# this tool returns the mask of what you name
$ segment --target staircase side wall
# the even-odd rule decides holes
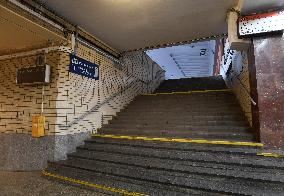
[[[74,151],[77,146],[83,143],[84,140],[89,137],[91,132],[99,128],[126,105],[138,95],[142,93],[150,93],[154,91],[164,79],[164,71],[144,53],[141,51],[127,53],[122,56],[121,65],[114,63],[105,56],[94,50],[80,44],[78,46],[78,56],[84,59],[98,64],[100,68],[100,77],[99,81],[86,78],[75,74],[69,73],[69,63],[70,65],[69,53],[56,51],[47,53],[47,64],[51,66],[51,83],[45,86],[44,109],[43,113],[46,117],[46,123],[45,130],[46,136],[41,138],[35,138],[31,137],[32,117],[41,113],[42,93],[43,85],[38,85],[28,86],[16,85],[16,77],[17,69],[24,67],[35,66],[38,54],[4,60],[0,60],[0,170],[39,170],[47,167],[47,161],[54,161],[66,158],[66,154]],[[64,46],[68,43],[70,48],[71,44],[70,35]],[[27,49],[23,52],[31,54],[33,52]]]
[[[55,133],[59,135],[72,134],[84,132],[94,132],[120,111],[138,95],[142,93],[151,93],[157,88],[164,77],[160,67],[156,64],[143,53],[138,51],[125,54],[121,60],[123,64],[117,64],[95,51],[79,43],[77,56],[89,61],[93,62],[99,65],[99,80],[95,80],[68,72],[70,62],[68,53],[63,53],[60,58],[58,87],[57,108],[57,121],[55,129]],[[159,71],[163,75],[156,75]]]
[[[46,167],[47,160],[51,161],[65,159],[67,153],[75,151],[76,146],[81,145],[86,138],[90,137],[90,133],[101,127],[105,123],[113,116],[138,95],[142,93],[150,93],[154,91],[164,79],[164,73],[161,68],[142,52],[134,52],[128,53],[123,56],[121,65],[116,64],[104,56],[84,46],[79,44],[78,52],[78,56],[99,65],[100,69],[100,80],[94,80],[68,72],[70,62],[69,53],[61,52],[54,52],[47,54],[47,64],[51,65],[51,83],[45,87],[44,110],[44,114],[46,117],[46,136],[42,138],[31,138],[31,122],[32,116],[37,115],[41,113],[42,94],[42,85],[27,86],[17,85],[15,81],[18,68],[34,66],[37,55],[5,60],[0,61],[0,153],[1,157],[0,166],[0,170],[38,170]],[[101,103],[110,97],[111,100],[96,108]]]
[[[91,133],[95,133],[103,124],[107,124],[109,120],[134,99],[138,95],[142,93],[151,93],[157,88],[164,79],[164,73],[160,67],[155,63],[142,51],[133,52],[124,54],[121,59],[121,64],[117,64],[95,50],[79,43],[78,45],[77,56],[84,59],[99,65],[99,80],[95,80],[75,74],[69,72],[70,57],[68,53],[62,53],[60,57],[60,61],[58,69],[59,74],[59,78],[57,82],[58,88],[58,95],[56,99],[57,116],[57,120],[55,125],[54,134],[59,135],[62,137],[67,136],[76,138],[76,135],[84,135],[87,137],[79,137],[81,141],[77,141],[76,145],[70,145],[66,148],[66,143],[70,144],[70,142],[59,142],[56,154],[56,159],[64,159],[67,153],[75,151],[75,147],[83,142],[85,138],[90,136]]]

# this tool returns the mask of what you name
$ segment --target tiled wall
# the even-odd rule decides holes
[[[30,86],[16,85],[16,77],[17,69],[30,66],[35,65],[36,57],[38,56],[30,56],[26,57],[4,60],[0,61],[0,133],[31,133],[31,120],[32,116],[41,113],[42,93],[42,86],[38,85]],[[47,119],[46,128],[46,132],[49,133],[54,130],[54,126],[56,119],[56,112],[57,86],[58,72],[57,68],[59,63],[60,53],[56,52],[47,54],[47,64],[51,65],[51,69],[52,74],[51,81],[50,85],[44,86],[45,90],[44,91],[45,95],[44,106],[46,114]]]
[[[99,80],[89,79],[72,73],[68,73],[69,63],[69,55],[66,53],[62,54],[60,59],[59,72],[57,106],[57,120],[55,132],[61,134],[76,133],[84,131],[94,131],[109,120],[138,94],[150,92],[155,90],[164,78],[164,73],[161,68],[148,57],[145,53],[139,52],[133,52],[124,54],[121,60],[122,64],[117,64],[93,50],[80,44],[79,43],[77,55],[82,58],[95,63],[99,65],[100,71]]]
[[[19,68],[34,66],[38,55],[29,56],[0,60],[0,166],[0,170],[14,170],[18,171],[25,170],[41,170],[47,166],[47,161],[54,161],[66,159],[66,154],[74,152],[77,146],[82,145],[83,141],[90,136],[90,132],[94,131],[109,120],[121,109],[135,97],[141,93],[146,93],[154,91],[164,79],[164,71],[146,55],[141,51],[125,53],[120,60],[122,64],[117,64],[105,56],[88,47],[78,44],[77,55],[82,58],[98,64],[100,69],[100,78],[98,81],[90,79],[68,72],[70,62],[68,53],[56,51],[50,52],[47,56],[47,62],[51,67],[51,84],[44,86],[44,109],[43,113],[46,117],[46,136],[42,138],[31,138],[32,115],[41,114],[42,95],[43,89],[42,85],[25,86],[21,85],[16,85],[16,73]],[[28,17],[35,22],[39,22],[32,17]],[[69,34],[69,44],[70,46],[71,39]],[[19,14],[24,14],[19,10]],[[40,21],[40,25],[45,22]]]
[[[224,55],[222,59],[221,74],[225,80],[226,84],[230,87],[232,87],[234,92],[237,97],[240,104],[250,125],[252,125],[252,123],[251,100],[249,95],[250,93],[250,87],[249,74],[248,65],[249,67],[247,54],[244,50],[243,52],[234,50],[229,50],[229,45],[226,41],[224,51]],[[231,63],[231,67],[230,69],[230,65]]]
[[[105,123],[136,96],[141,93],[152,92],[160,83],[164,78],[164,73],[158,65],[151,60],[148,56],[141,52],[126,53],[121,60],[123,64],[117,64],[95,51],[79,44],[77,56],[98,64],[100,69],[100,79],[96,81],[85,77],[68,72],[69,66],[69,53],[55,52],[48,54],[47,58],[47,62],[52,68],[52,79],[50,85],[45,86],[44,95],[44,114],[47,120],[46,129],[46,134],[57,134],[61,135],[93,131],[100,127]],[[17,133],[31,133],[31,116],[41,113],[42,91],[42,86],[26,86],[16,85],[16,72],[18,68],[35,65],[36,56],[30,56],[28,57],[18,58],[0,61],[0,132],[6,133],[10,132]]]

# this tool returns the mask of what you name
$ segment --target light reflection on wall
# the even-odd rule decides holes
[[[147,52],[148,55],[166,71],[166,79],[174,79],[194,77],[204,77],[213,75],[213,71],[215,51],[215,40],[210,40],[212,41],[207,41],[189,44],[164,48],[149,50]]]

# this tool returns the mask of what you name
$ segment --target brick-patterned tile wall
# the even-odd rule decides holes
[[[233,63],[233,71],[237,72],[237,73],[238,77],[241,82],[241,83],[235,80],[237,79],[231,79],[234,81],[233,84],[233,89],[247,118],[247,119],[251,126],[252,126],[252,121],[251,102],[250,98],[247,94],[245,90],[246,89],[249,94],[250,92],[249,74],[248,65],[248,61],[246,53],[239,53],[239,55],[242,56],[238,58],[242,58],[242,62],[243,62],[241,66],[241,70],[237,70],[239,69],[237,68],[238,64],[236,63],[237,62]],[[239,71],[241,72],[238,73],[238,71]]]
[[[44,114],[47,120],[46,125],[46,133],[63,135],[90,131],[94,131],[109,120],[138,94],[144,93],[153,92],[164,78],[164,73],[161,68],[148,57],[145,53],[139,52],[126,53],[121,60],[122,64],[118,65],[104,56],[93,50],[79,44],[78,49],[78,56],[99,65],[100,71],[100,80],[94,80],[68,72],[70,61],[68,53],[58,52],[49,53],[47,56],[47,64],[51,65],[51,83],[44,87]],[[13,132],[14,133],[31,133],[31,119],[33,115],[40,114],[41,110],[42,96],[42,85],[29,86],[17,85],[15,81],[17,69],[35,65],[36,55],[27,57],[4,60],[0,61],[0,131],[3,133]]]
[[[42,92],[42,85],[36,85],[31,86],[23,85],[16,85],[16,77],[17,69],[25,67],[34,66],[36,61],[36,55],[26,57],[4,60],[0,61],[0,133],[7,133],[13,132],[20,133],[31,133],[31,120],[33,115],[41,114]],[[50,84],[44,87],[44,110],[46,117],[46,133],[49,134],[53,131],[57,116],[56,113],[57,88],[58,72],[57,67],[59,62],[60,54],[61,53],[55,52],[47,54],[47,64],[51,65],[51,71],[52,75]]]
[[[164,78],[164,73],[160,67],[155,63],[144,53],[138,51],[124,54],[121,60],[122,64],[117,64],[100,54],[94,50],[80,44],[79,43],[77,55],[82,58],[95,63],[99,65],[100,73],[99,80],[95,80],[84,77],[68,72],[70,62],[68,53],[62,54],[60,58],[59,73],[59,78],[57,83],[58,89],[58,95],[56,104],[58,116],[54,132],[58,134],[66,134],[83,132],[88,131],[94,131],[109,120],[138,94],[144,93],[153,92]]]

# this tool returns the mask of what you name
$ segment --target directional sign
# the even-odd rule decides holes
[[[70,54],[70,61],[69,72],[71,72],[80,75],[97,80],[99,79],[99,65],[93,63],[78,57],[74,55]]]

